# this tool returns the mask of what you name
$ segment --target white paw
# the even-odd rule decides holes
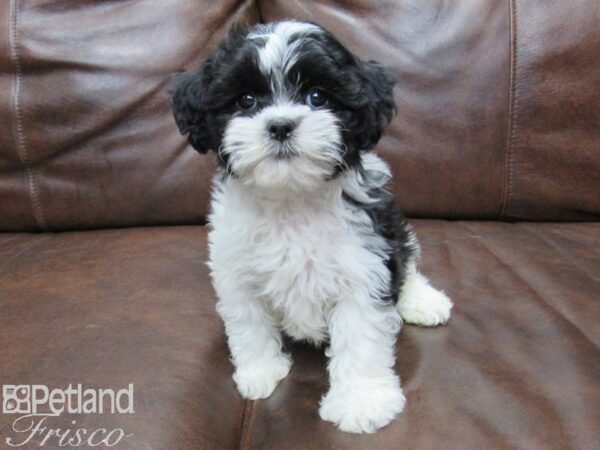
[[[406,284],[397,305],[398,310],[403,320],[407,323],[423,326],[434,326],[446,323],[450,317],[450,311],[453,305],[450,299],[442,291],[438,291],[430,285],[427,279],[418,273],[414,273],[406,279]]]
[[[398,378],[395,376],[385,380],[381,383],[371,381],[367,383],[353,383],[332,385],[330,390],[321,401],[319,412],[321,418],[336,424],[342,431],[356,433],[372,433],[391,422],[395,416],[402,412],[405,402],[405,398],[400,387]]]
[[[292,362],[288,354],[280,354],[275,357],[267,359],[260,359],[236,368],[233,378],[241,395],[247,399],[260,399],[269,397],[274,390],[280,380],[286,377],[290,370]]]

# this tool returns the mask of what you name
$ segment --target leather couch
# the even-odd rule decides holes
[[[539,449],[600,449],[600,3],[596,0],[335,0],[225,0],[113,1],[4,0],[0,10],[0,384],[66,387],[69,383],[118,389],[133,383],[135,391],[135,414],[65,414],[47,419],[48,428],[121,429],[132,435],[112,448],[133,449]],[[347,435],[317,417],[318,401],[328,386],[323,350],[288,342],[295,362],[291,373],[268,400],[244,401],[235,390],[222,324],[215,311],[215,295],[208,280],[205,219],[214,160],[191,151],[173,123],[166,85],[170,73],[199,64],[233,23],[250,24],[283,18],[312,19],[328,28],[361,57],[379,60],[397,74],[397,115],[376,151],[392,165],[395,175],[391,188],[411,219],[423,246],[422,270],[456,302],[449,325],[431,330],[405,326],[399,337],[397,366],[407,398],[406,410],[392,424],[373,435]],[[14,414],[0,414],[0,448],[24,437],[13,429]],[[41,448],[42,432],[20,448]],[[50,437],[46,448],[60,448]]]

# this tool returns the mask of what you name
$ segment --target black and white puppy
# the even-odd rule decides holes
[[[372,432],[390,422],[403,408],[405,401],[394,366],[396,335],[404,321],[429,327],[447,322],[453,303],[441,292],[434,289],[416,269],[419,249],[415,236],[383,187],[391,177],[389,166],[371,151],[394,112],[393,77],[382,66],[357,58],[324,29],[313,23],[289,21],[256,26],[248,31],[232,33],[200,68],[178,75],[171,103],[177,124],[198,152],[216,151],[221,167],[214,181],[209,239],[211,276],[218,296],[217,308],[224,321],[235,372],[233,377],[242,396],[251,399],[267,398],[290,370],[292,358],[282,350],[282,332],[294,339],[328,346],[330,389],[320,402],[320,416],[351,432]]]

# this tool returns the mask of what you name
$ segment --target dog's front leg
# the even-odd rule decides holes
[[[270,396],[279,381],[288,375],[292,362],[290,356],[282,352],[281,345],[281,333],[274,318],[261,302],[246,295],[239,295],[231,294],[226,297],[221,297],[217,305],[218,312],[224,320],[228,343],[232,357],[232,361],[235,367],[234,380],[241,395],[246,398],[253,399],[265,398]]]
[[[319,412],[322,419],[334,422],[341,430],[351,432],[373,432],[389,423],[403,409],[405,401],[398,377],[394,370],[395,355],[394,351],[396,336],[401,324],[400,317],[393,305],[384,305],[380,301],[366,297],[344,298],[334,306],[329,322],[330,344],[327,353],[329,358],[330,391],[322,398]]]

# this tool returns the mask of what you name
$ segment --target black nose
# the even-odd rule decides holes
[[[294,121],[287,119],[275,119],[270,121],[268,125],[268,132],[272,138],[282,142],[289,138],[296,125]]]

